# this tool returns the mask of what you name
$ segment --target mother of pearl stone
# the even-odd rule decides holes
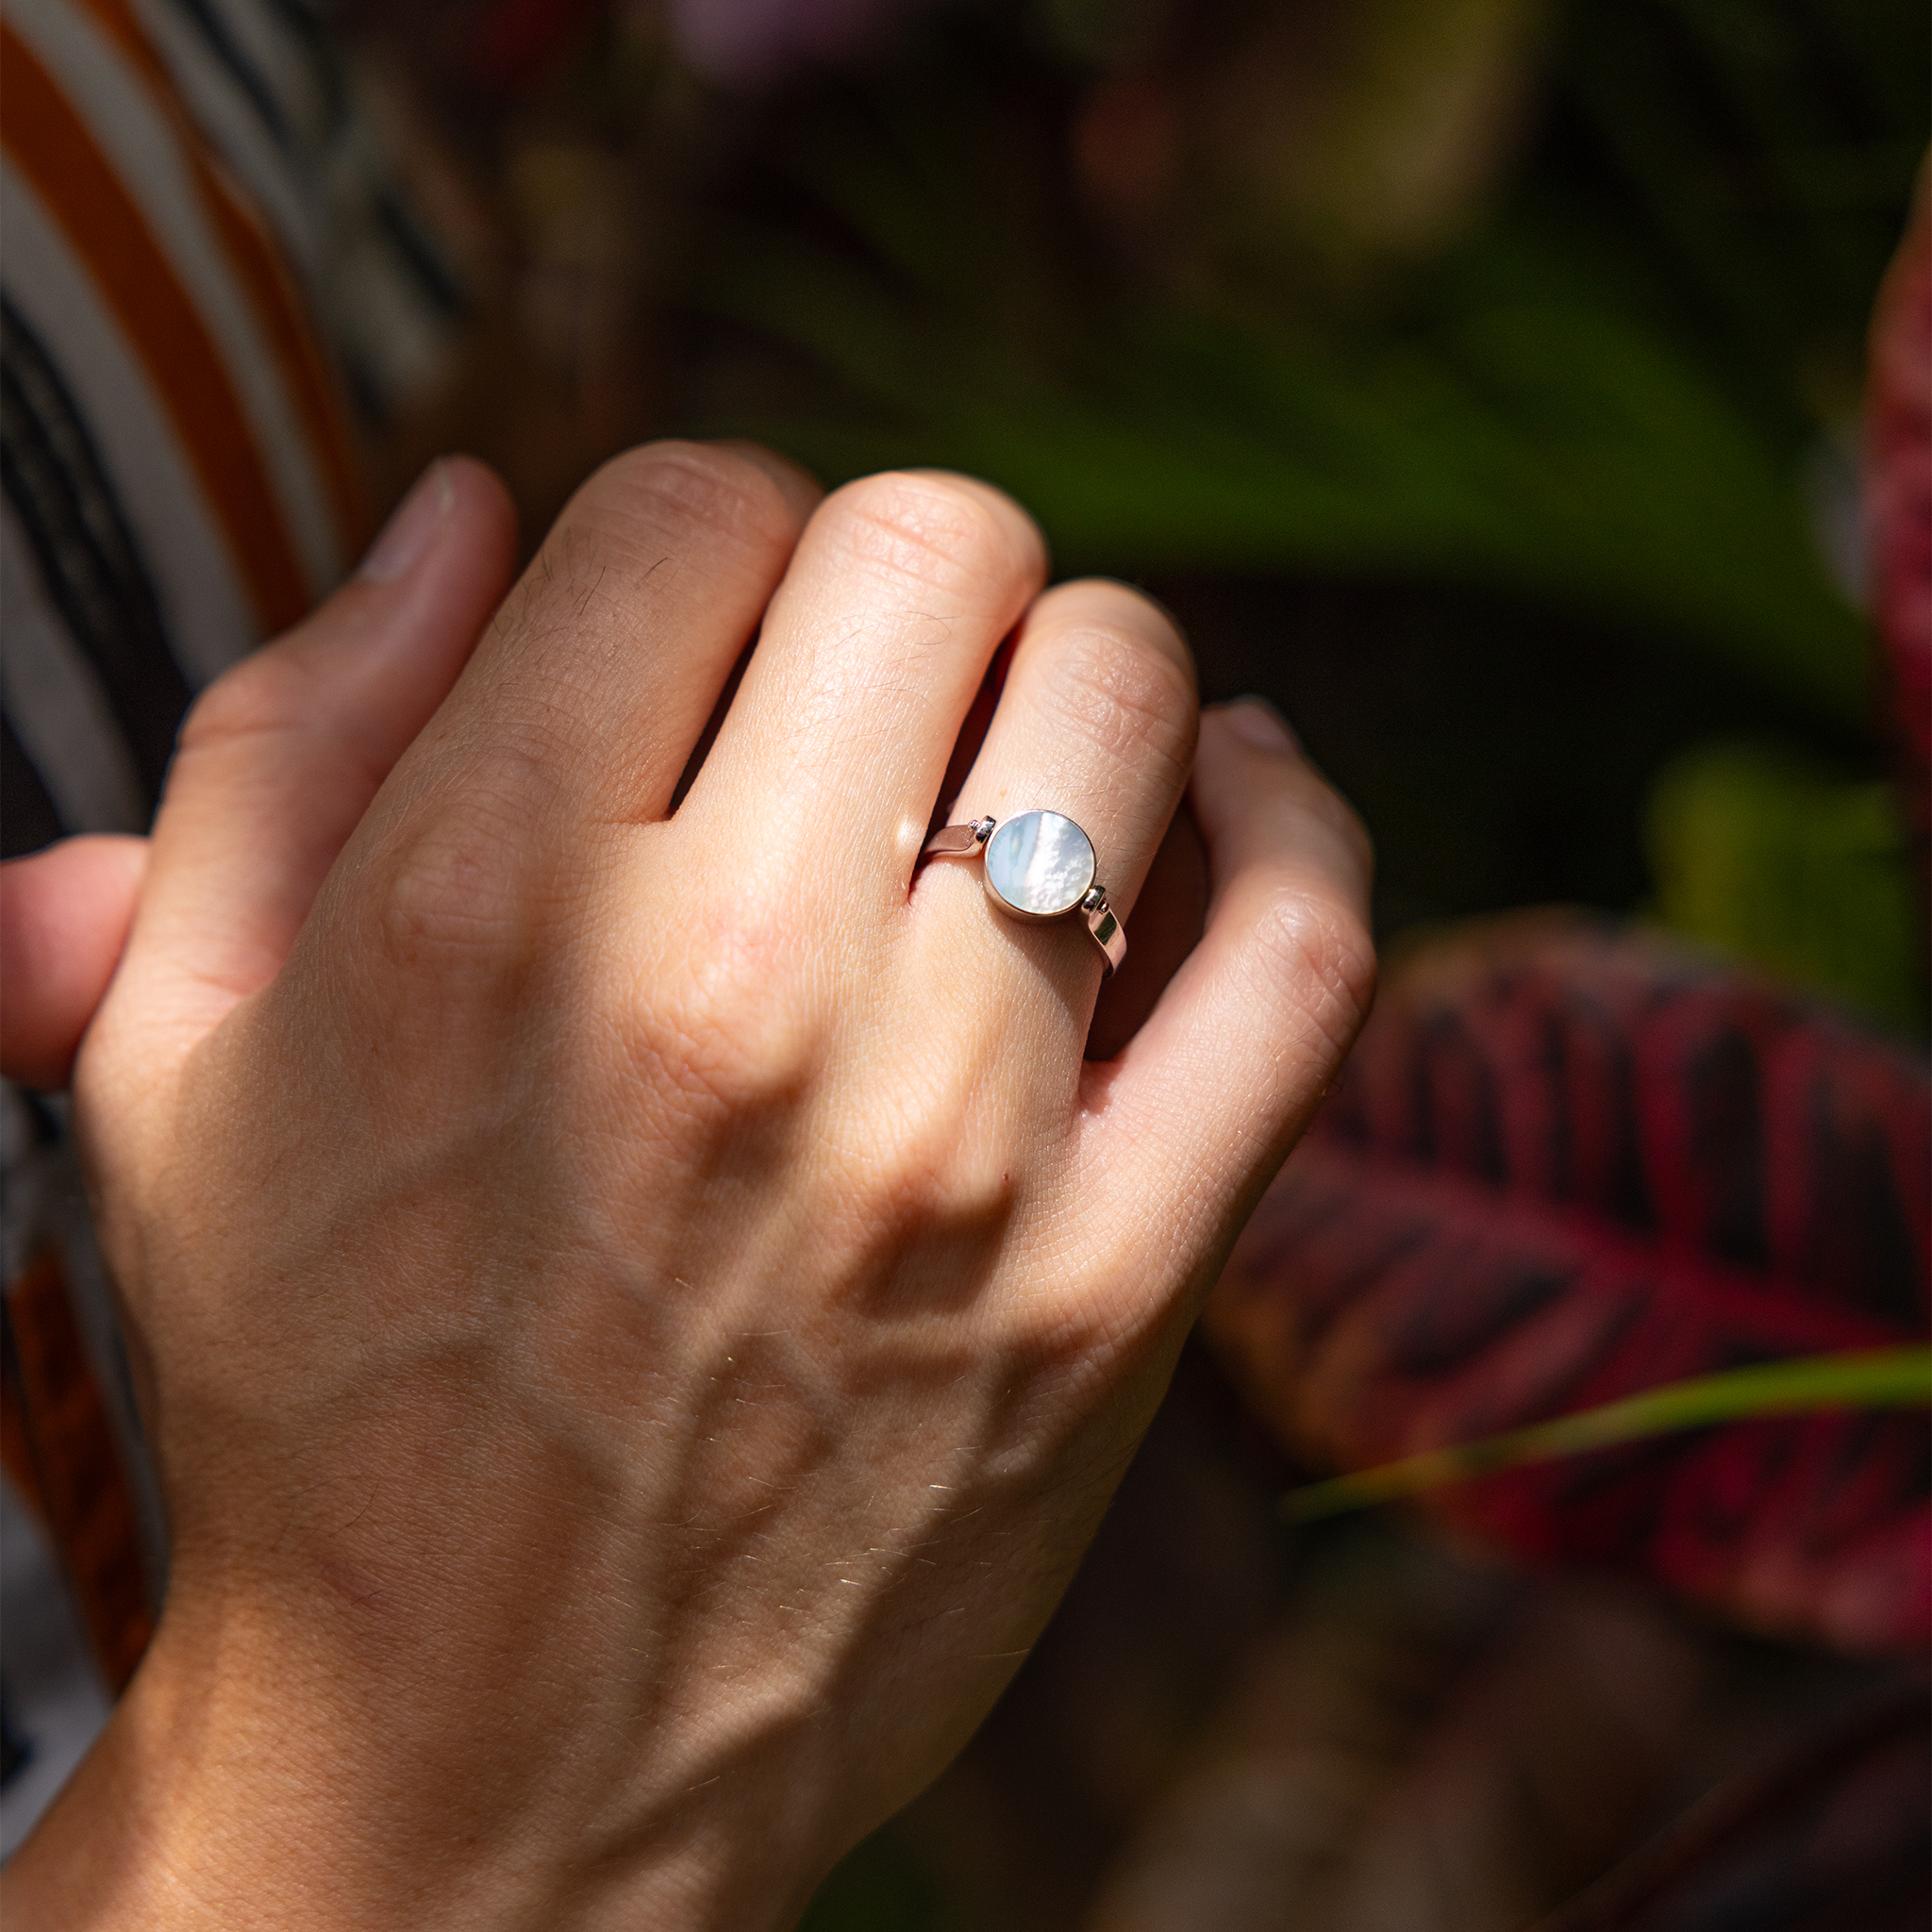
[[[1027,918],[1050,918],[1074,909],[1094,882],[1095,856],[1087,835],[1074,820],[1050,810],[1027,810],[998,824],[984,850],[986,887],[1004,908]]]

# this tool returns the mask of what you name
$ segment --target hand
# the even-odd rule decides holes
[[[789,1924],[834,1858],[935,1774],[984,1713],[1049,1615],[1160,1394],[1199,1297],[1348,1045],[1368,997],[1367,850],[1358,826],[1258,706],[1197,718],[1187,651],[1158,609],[1117,584],[1074,583],[1043,594],[1040,539],[1005,497],[957,477],[874,477],[821,503],[775,458],[668,444],[620,458],[580,491],[463,672],[455,620],[417,654],[360,654],[352,628],[276,645],[211,689],[184,733],[125,962],[81,1056],[75,1098],[106,1247],[125,1295],[175,1540],[160,1633],[101,1747],[15,1869],[49,1924],[774,1926]],[[1082,1061],[1101,958],[1075,923],[1019,926],[987,905],[973,863],[915,863],[958,732],[997,643],[1019,625],[1006,691],[951,816],[1055,806],[1091,833],[1114,905],[1128,913],[1188,781],[1213,876],[1207,931],[1116,1059]],[[733,664],[756,632],[758,646],[688,795],[668,808]]]

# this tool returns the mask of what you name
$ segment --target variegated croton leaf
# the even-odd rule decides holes
[[[1530,913],[1467,927],[1392,964],[1376,1011],[1317,1124],[1262,1203],[1208,1307],[1208,1329],[1259,1412],[1306,1455],[1351,1469],[1463,1441],[1689,1376],[1752,1362],[1917,1340],[1925,1336],[1932,1227],[1932,1100],[1924,1069],[1898,1045],[1652,933],[1566,914]],[[1921,1412],[1758,1419],[1474,1479],[1436,1492],[1429,1504],[1468,1528],[1527,1554],[1640,1571],[1749,1625],[1864,1650],[1923,1647],[1932,1632],[1932,1441]]]
[[[1923,171],[1907,232],[1882,286],[1871,326],[1866,409],[1864,496],[1872,533],[1875,625],[1885,655],[1901,789],[1924,878],[1928,833],[1932,828],[1932,159]]]

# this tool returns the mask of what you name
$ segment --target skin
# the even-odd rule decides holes
[[[1046,1622],[1162,1392],[1182,1339],[1241,1223],[1335,1073],[1371,996],[1367,846],[1357,823],[1259,706],[1197,714],[1189,653],[1162,611],[1116,583],[1043,586],[1043,546],[1019,508],[984,485],[931,474],[870,478],[827,497],[762,451],[663,443],[621,458],[588,482],[499,609],[513,539],[501,489],[475,464],[440,465],[415,545],[208,691],[185,727],[118,969],[80,1048],[75,1112],[170,1511],[174,1563],[160,1631],[102,1742],[8,1874],[5,1907],[43,1926],[785,1927],[838,1857],[930,1780],[972,1732]],[[1102,962],[1075,924],[1023,926],[989,908],[974,863],[915,863],[963,722],[1001,639],[1018,631],[1004,693],[950,817],[1055,806],[1091,832],[1114,905],[1130,914],[1186,792],[1208,865],[1206,928],[1110,1059],[1084,1059]],[[688,795],[669,806],[735,662],[759,642]],[[42,1065],[57,1065],[76,991],[35,1037]]]
[[[79,1041],[107,988],[128,932],[148,851],[146,839],[122,836],[80,836],[0,866],[0,1061],[8,1077],[42,1091],[66,1088]]]

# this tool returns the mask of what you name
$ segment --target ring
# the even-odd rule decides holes
[[[988,895],[1000,909],[1025,922],[1045,922],[1077,910],[1106,958],[1105,977],[1120,967],[1126,956],[1126,941],[1118,918],[1108,905],[1106,891],[1095,881],[1096,860],[1091,839],[1074,820],[1058,812],[1034,808],[1000,822],[990,816],[938,830],[926,841],[922,857],[984,857],[983,879]]]

